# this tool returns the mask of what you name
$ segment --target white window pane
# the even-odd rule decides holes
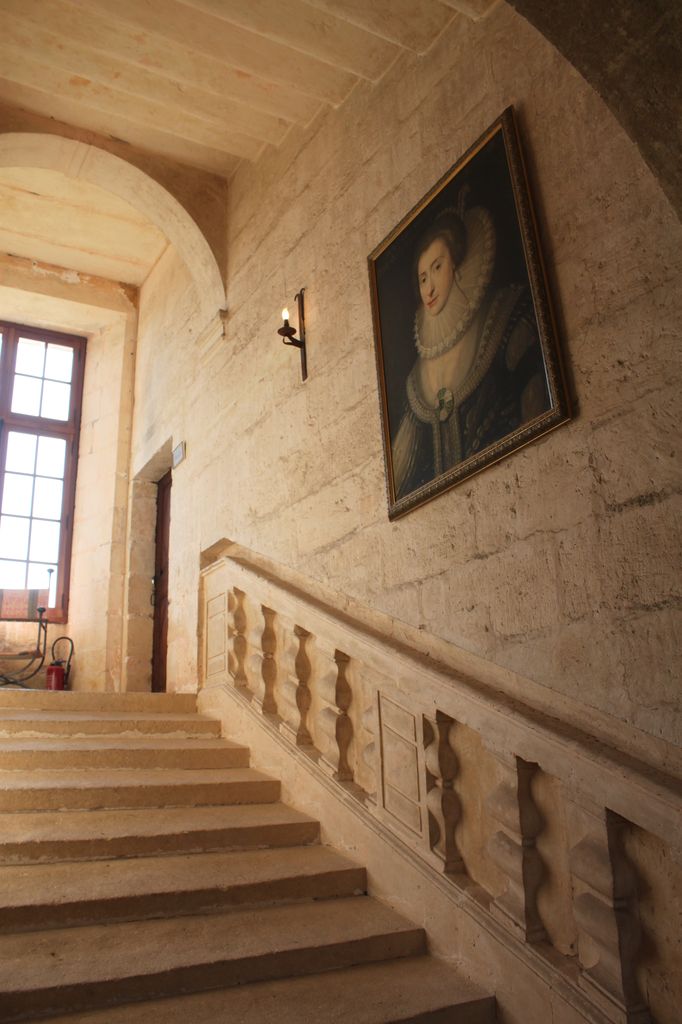
[[[50,565],[43,563],[29,563],[28,567],[27,582],[26,586],[30,589],[49,590],[49,596],[48,607],[54,607],[55,603],[57,580],[57,564]],[[51,579],[48,570],[53,569]]]
[[[0,588],[7,589],[23,589],[25,586],[26,570],[26,563],[22,562],[0,560]]]
[[[31,527],[30,556],[32,561],[56,562],[58,558],[59,548],[60,522],[47,522],[33,519]]]
[[[27,415],[39,416],[42,386],[42,381],[37,378],[15,375],[11,408],[11,412]]]
[[[38,447],[36,469],[38,475],[63,479],[64,471],[66,448],[66,443],[64,439],[41,436],[38,440]]]
[[[8,437],[6,464],[6,470],[12,472],[33,473],[35,466],[37,435],[10,431]]]
[[[47,418],[65,421],[69,419],[69,410],[71,389],[70,385],[46,380],[43,386],[43,394],[40,415]]]
[[[18,343],[15,370],[17,374],[25,374],[36,377],[42,377],[43,375],[45,360],[45,352],[46,346],[44,342],[32,339],[21,338]]]
[[[5,473],[2,503],[2,513],[11,515],[30,516],[33,493],[33,477],[9,473]]]
[[[20,518],[3,515],[0,518],[0,558],[25,559],[27,555],[30,519]]]
[[[70,383],[72,379],[73,357],[73,350],[62,345],[48,344],[45,368],[45,377],[54,380]]]
[[[32,515],[42,519],[61,520],[63,484],[61,480],[37,477],[35,482]]]

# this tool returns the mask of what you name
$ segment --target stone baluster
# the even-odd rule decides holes
[[[349,657],[340,651],[333,649],[319,652],[325,657],[326,663],[317,681],[317,690],[322,704],[317,715],[317,733],[318,745],[322,755],[321,766],[340,781],[352,781],[353,771],[349,760],[354,727],[348,713],[352,698],[352,693],[348,678]]]
[[[246,664],[248,649],[248,642],[247,638],[248,622],[246,607],[246,594],[235,587],[228,595],[228,642],[229,654],[228,658],[229,672],[236,687],[244,688],[248,686],[246,671]]]
[[[279,688],[279,710],[282,717],[279,731],[299,747],[313,744],[307,722],[311,701],[309,685],[311,674],[311,664],[307,649],[311,634],[302,627],[292,624],[290,620],[286,630],[281,663],[281,674],[282,678]]]
[[[254,702],[264,714],[275,714],[277,710],[275,695],[275,688],[277,677],[277,665],[275,657],[277,649],[276,620],[276,612],[263,605],[260,608],[260,621],[252,632],[252,650],[250,661],[253,698]]]
[[[606,809],[594,805],[588,798],[579,795],[571,797],[567,807],[572,834],[581,836],[570,851],[570,869],[573,877],[574,913],[578,929],[578,956],[581,969],[580,984],[607,1017],[618,1024],[650,1024],[650,1015],[639,989],[636,973],[636,962],[641,939],[636,899],[636,881],[634,872],[623,849],[622,832],[627,823]]]
[[[453,784],[458,771],[458,761],[452,746],[456,724],[454,720],[438,711],[434,720],[423,716],[423,735],[426,776],[426,801],[429,827],[428,836],[430,849],[445,873],[465,872],[465,866],[456,842],[455,830],[461,816],[461,805]]]
[[[500,827],[488,840],[487,849],[493,861],[506,876],[507,884],[503,893],[494,900],[490,908],[492,913],[506,924],[525,942],[543,942],[548,938],[538,908],[537,893],[545,877],[545,867],[536,846],[536,839],[543,827],[543,819],[534,801],[532,793],[532,780],[538,766],[506,752],[492,751],[504,774],[503,779],[486,799],[486,807],[491,816]]]

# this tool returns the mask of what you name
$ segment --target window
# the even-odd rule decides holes
[[[0,322],[0,589],[49,589],[48,620],[65,623],[68,615],[68,589],[85,348],[86,339]]]

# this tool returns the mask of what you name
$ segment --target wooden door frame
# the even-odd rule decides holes
[[[154,550],[154,607],[151,676],[151,692],[166,692],[167,645],[168,625],[168,581],[171,505],[172,471],[168,470],[157,484],[157,505]]]

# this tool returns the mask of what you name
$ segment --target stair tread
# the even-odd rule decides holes
[[[173,710],[193,713],[196,708],[196,693],[105,692],[101,691],[48,691],[40,689],[0,688],[0,710],[15,709],[39,709],[55,710],[66,707],[70,710],[92,710],[99,711],[105,708],[112,708],[116,710],[154,710],[162,713]]]
[[[116,770],[115,787],[178,786],[217,783],[217,784],[262,781],[272,781],[272,777],[250,768],[194,769],[190,771],[182,768],[116,769],[71,768],[67,769],[35,769],[28,771],[0,770],[0,793],[4,790],[93,788],[112,788],[112,771]]]
[[[459,1007],[457,1015],[446,1019],[455,1024],[494,1024],[494,999],[463,979],[449,965],[424,957],[410,957],[395,963],[374,963],[300,977],[261,982],[217,991],[206,992],[45,1019],[43,1024],[147,1024],[155,1019],[167,1024],[214,1024],[219,1020],[243,1024],[303,1024],[323,1020],[328,1024],[395,1024],[418,1021],[427,1014],[453,1006]]]
[[[188,712],[118,711],[70,710],[66,711],[37,709],[32,711],[24,709],[0,709],[0,729],[3,721],[51,721],[68,723],[86,721],[146,721],[195,722],[216,723],[215,719],[197,712]]]
[[[173,750],[190,749],[215,750],[246,750],[245,746],[226,739],[197,737],[164,737],[150,734],[142,737],[110,735],[65,737],[59,736],[51,737],[29,738],[0,736],[0,753],[69,751],[113,749],[129,750],[152,749]]]
[[[106,839],[130,835],[143,836],[216,829],[298,822],[314,822],[311,817],[280,803],[191,807],[145,808],[75,811],[12,812],[0,814],[0,850],[5,843],[23,843],[39,841],[54,841],[55,835],[62,841],[94,837]]]
[[[226,889],[294,877],[304,879],[320,872],[345,871],[365,872],[358,865],[328,847],[316,846],[191,854],[81,862],[75,872],[73,863],[0,866],[0,906],[4,908],[66,904],[77,901],[102,900],[159,893],[171,895],[192,890]]]
[[[226,913],[108,924],[105,929],[97,925],[0,936],[0,989],[7,994],[109,981],[160,974],[190,966],[257,959],[292,950],[314,950],[378,936],[403,936],[414,941],[413,954],[423,951],[423,931],[387,907],[363,896],[335,900],[233,911]]]

